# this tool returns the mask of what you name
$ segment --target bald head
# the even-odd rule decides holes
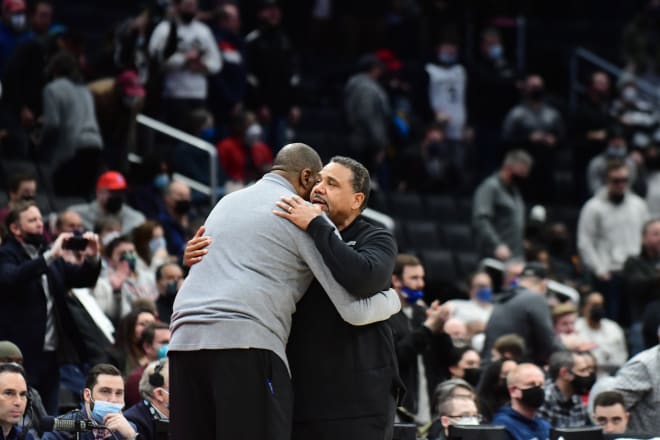
[[[279,151],[274,160],[272,170],[298,174],[305,169],[309,169],[316,173],[320,171],[323,166],[321,159],[317,152],[308,145],[301,143],[293,143],[285,146]]]
[[[526,387],[540,384],[543,384],[544,378],[543,371],[536,365],[529,363],[521,363],[507,375],[507,385],[510,387]]]

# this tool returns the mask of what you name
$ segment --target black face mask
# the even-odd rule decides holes
[[[521,403],[527,407],[536,409],[541,407],[544,403],[545,399],[545,393],[543,388],[539,386],[535,386],[527,389],[521,389],[522,393],[522,397],[520,399]]]
[[[174,297],[177,295],[178,291],[178,284],[176,281],[172,281],[167,283],[165,292],[166,296],[170,297]]]
[[[195,18],[196,14],[197,13],[187,12],[180,12],[179,15],[182,21],[183,22],[187,24],[191,23],[194,18]]]
[[[531,90],[530,89],[528,96],[531,101],[539,102],[543,100],[544,96],[544,90],[541,88],[536,88]]]
[[[175,202],[174,209],[176,213],[181,215],[186,214],[190,211],[191,206],[191,202],[188,200],[180,200]]]
[[[35,195],[23,195],[21,198],[21,200],[26,201],[34,201],[35,199]]]
[[[479,382],[481,376],[482,370],[479,368],[465,368],[464,370],[464,374],[463,379],[471,385],[476,388]]]
[[[38,248],[45,244],[45,240],[43,234],[33,233],[27,233],[23,234],[23,241],[27,244],[34,246]]]
[[[112,214],[117,214],[121,209],[124,201],[123,196],[119,195],[110,195],[107,200],[105,207],[108,212]]]
[[[621,204],[624,200],[625,194],[621,193],[622,194],[613,194],[609,193],[608,196],[609,201],[613,204],[617,205]]]
[[[604,318],[606,317],[606,311],[604,307],[602,306],[593,306],[590,310],[589,315],[589,319],[594,322],[599,322]]]
[[[518,188],[522,186],[526,180],[526,177],[514,174],[512,175],[511,176],[511,184],[514,186],[518,187]]]
[[[575,394],[582,395],[586,393],[591,389],[594,384],[596,380],[595,373],[592,373],[587,376],[579,376],[576,374],[574,374],[574,378],[571,382]]]

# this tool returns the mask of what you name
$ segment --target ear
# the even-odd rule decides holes
[[[450,426],[450,419],[446,416],[442,415],[440,419],[442,425],[445,429],[449,427],[447,426]]]
[[[20,229],[17,223],[15,222],[9,225],[10,231],[14,236],[16,236],[20,235]]]
[[[358,192],[353,194],[353,202],[351,208],[354,210],[360,210],[360,208],[365,199],[365,194],[361,192]]]
[[[163,403],[164,401],[163,391],[162,387],[158,387],[153,390],[153,395],[156,401],[160,402],[158,403]]]
[[[558,377],[566,381],[571,381],[572,379],[570,378],[574,375],[573,374],[568,368],[564,367],[560,368],[560,369]]]
[[[312,185],[313,187],[315,173],[313,173],[311,169],[307,168],[306,168],[301,171],[300,176],[300,182],[304,189],[305,188],[311,188]]]
[[[87,402],[91,402],[91,390],[88,388],[84,388],[83,393],[83,400]]]
[[[402,285],[400,280],[398,276],[396,275],[392,275],[391,279],[391,283],[394,288],[397,289],[401,288]]]
[[[457,374],[461,372],[461,369],[458,367],[454,366],[448,368],[449,372],[454,376],[459,377],[462,377]]]

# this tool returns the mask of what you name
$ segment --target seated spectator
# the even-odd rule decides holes
[[[630,414],[626,410],[624,404],[624,399],[622,394],[615,391],[606,391],[597,395],[594,401],[593,419],[597,425],[602,426],[603,433],[626,434]]]
[[[35,200],[37,192],[37,184],[36,177],[31,174],[25,173],[12,175],[8,183],[8,204],[0,209],[0,223],[5,223],[6,218],[10,211],[18,201],[23,200],[28,201]]]
[[[508,373],[517,367],[517,361],[501,359],[494,361],[484,369],[477,391],[479,398],[479,408],[486,421],[490,421],[499,410],[510,402],[510,398],[506,382]]]
[[[472,386],[476,387],[481,377],[480,360],[479,354],[473,349],[469,347],[454,347],[449,353],[447,377],[451,379],[463,379]]]
[[[428,439],[439,439],[443,440],[447,438],[449,426],[454,425],[479,425],[483,417],[478,412],[477,407],[473,399],[461,397],[450,397],[438,403],[438,408],[439,422],[442,427],[442,431],[434,435],[429,434]]]
[[[589,368],[584,357],[569,351],[557,351],[550,357],[549,366],[549,380],[545,386],[545,401],[538,411],[538,415],[547,421],[554,427],[568,428],[573,427],[581,427],[591,424],[586,407],[582,402],[581,395],[588,392],[595,382],[595,375],[589,372]]]
[[[174,300],[183,282],[184,276],[182,268],[176,263],[166,263],[158,267],[155,271],[157,288],[159,294],[156,303],[159,320],[169,324],[173,309]]]
[[[623,132],[620,128],[614,128],[609,131],[608,136],[608,142],[606,145],[605,150],[591,160],[588,165],[587,172],[587,179],[589,194],[592,195],[596,193],[607,185],[607,165],[610,160],[620,160],[624,161],[629,170],[629,178],[632,186],[635,188],[638,175],[639,175],[637,163],[632,157],[628,155],[628,147],[626,138]]]
[[[624,129],[628,137],[632,139],[636,133],[649,133],[656,127],[659,121],[659,115],[655,105],[642,95],[638,87],[634,76],[628,74],[622,75],[617,85],[619,92],[618,96],[614,101],[610,110],[610,114]]]
[[[101,217],[107,215],[114,215],[120,220],[122,229],[122,234],[128,234],[136,227],[144,223],[145,219],[144,215],[125,204],[125,192],[127,189],[127,184],[123,175],[115,171],[107,171],[98,178],[96,188],[96,199],[89,203],[74,205],[68,208],[69,209],[77,212],[81,215],[85,229],[90,231],[95,225],[97,220]]]
[[[40,159],[50,162],[53,167],[52,181],[55,192],[59,194],[74,195],[85,197],[89,196],[89,191],[98,175],[101,165],[101,153],[103,143],[96,118],[93,99],[89,90],[83,83],[77,60],[68,51],[62,51],[51,58],[46,70],[50,81],[45,87],[43,93],[43,121],[40,151],[47,154]]]
[[[102,310],[115,322],[129,313],[136,301],[140,300],[155,301],[158,296],[153,273],[148,268],[140,266],[134,244],[126,237],[122,236],[114,239],[104,249],[104,259],[105,267],[94,288],[93,294]]]
[[[27,394],[30,404],[24,413],[22,426],[32,426],[39,432],[40,421],[43,417],[48,415],[40,395],[38,391],[28,384],[27,387]],[[0,368],[6,364],[17,364],[22,367],[23,365],[23,356],[21,350],[13,343],[9,341],[0,341]],[[9,438],[6,432],[3,432],[5,440]]]
[[[573,351],[587,351],[594,348],[594,343],[581,339],[575,330],[575,325],[578,316],[576,307],[572,302],[568,302],[556,304],[552,309],[553,329],[555,334],[566,348]]]
[[[161,322],[154,322],[145,328],[141,334],[140,343],[144,352],[148,362],[153,362],[166,357],[167,348],[170,340],[170,333],[169,326]],[[126,377],[125,395],[126,405],[131,406],[135,404],[140,400],[139,383],[147,365],[145,364],[137,367],[128,373]]]
[[[144,370],[139,382],[139,392],[143,399],[124,412],[126,419],[135,424],[139,439],[150,440],[157,440],[159,429],[158,422],[169,422],[169,407],[170,403],[169,382],[169,365],[167,357],[150,363]]]
[[[259,179],[269,168],[273,162],[273,153],[270,147],[251,134],[255,125],[254,116],[246,112],[240,112],[232,118],[232,123],[229,136],[218,142],[218,157],[220,165],[229,179],[238,183],[245,184]]]
[[[148,326],[156,322],[156,320],[153,310],[143,307],[138,307],[122,318],[117,326],[117,331],[115,339],[115,344],[110,349],[108,353],[109,362],[125,373],[132,371],[139,366],[147,365],[147,358],[143,348],[140,342],[144,329]]]
[[[495,361],[500,359],[507,360],[512,360],[516,362],[520,362],[526,352],[526,348],[524,339],[518,335],[513,333],[511,334],[506,334],[501,336],[495,340],[491,353],[491,360]]]
[[[158,214],[158,219],[161,223],[168,248],[167,249],[170,254],[181,258],[187,241],[192,236],[190,229],[191,190],[185,183],[178,181],[172,181],[167,187],[163,195],[163,204],[165,209]]]
[[[605,315],[604,298],[599,292],[593,292],[585,297],[582,312],[582,317],[578,318],[575,326],[575,330],[580,339],[593,343],[594,347],[590,350],[595,357],[599,367],[599,372],[606,373],[614,372],[617,369],[628,359],[627,347],[625,338],[622,328],[615,322],[606,318]]]
[[[630,412],[629,428],[631,431],[656,434],[660,432],[660,417],[658,417],[658,403],[660,399],[660,361],[660,345],[657,345],[638,354],[625,363],[617,373],[613,388],[621,393],[624,397],[626,410]]]
[[[465,300],[459,299],[455,300],[451,300],[447,302],[453,310],[453,317],[461,320],[467,324],[470,336],[483,332],[492,311],[493,292],[491,279],[487,272],[477,272],[470,277],[469,288],[469,299]]]
[[[449,379],[438,384],[435,389],[431,401],[431,406],[433,421],[428,427],[428,438],[438,438],[439,435],[443,435],[443,428],[438,416],[441,403],[451,398],[459,398],[472,400],[476,405],[477,401],[477,396],[473,387],[462,379]]]
[[[151,220],[147,221],[134,229],[132,234],[136,252],[138,256],[145,266],[152,270],[154,270],[168,261],[170,257],[167,250],[167,242],[163,228],[157,221]]]
[[[551,425],[538,415],[538,410],[544,403],[545,395],[543,387],[544,377],[542,370],[534,364],[524,363],[517,366],[507,377],[507,385],[511,399],[511,407],[505,406],[493,417],[492,424],[504,425],[512,440],[549,439]]]
[[[454,346],[461,347],[470,346],[470,340],[467,327],[464,322],[456,318],[450,318],[445,321],[443,328],[443,332],[450,336]]]
[[[59,431],[47,432],[42,436],[42,440],[67,440],[75,438],[82,440],[94,440],[110,436],[116,439],[129,440],[138,438],[135,427],[121,414],[124,406],[124,381],[120,371],[112,365],[106,364],[97,364],[89,370],[86,380],[81,411],[77,410],[60,417],[65,420],[79,420],[92,421],[105,427],[82,433],[77,438],[74,433]]]
[[[25,426],[22,427],[18,424],[26,411],[29,399],[26,375],[22,367],[16,364],[10,363],[0,365],[0,392],[2,397],[0,400],[0,435],[3,439],[10,440],[35,440],[30,432],[24,432]]]

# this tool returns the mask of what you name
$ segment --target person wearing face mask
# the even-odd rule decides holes
[[[0,23],[0,73],[4,76],[6,67],[9,59],[16,48],[20,40],[27,35],[27,31],[26,4],[24,0],[3,0],[1,8],[2,10],[2,19]]]
[[[628,168],[623,161],[610,161],[607,168],[607,186],[596,193],[582,208],[579,216],[577,235],[577,246],[584,266],[592,276],[594,288],[603,294],[606,302],[607,317],[627,326],[630,320],[627,301],[622,301],[623,284],[622,269],[627,258],[638,254],[641,244],[640,232],[649,215],[646,202],[628,189],[630,176]]]
[[[167,249],[169,254],[181,258],[187,241],[192,235],[190,231],[190,218],[191,202],[192,196],[190,187],[181,181],[172,181],[166,188],[163,195],[164,209],[158,214],[158,219],[162,226],[164,231],[164,237],[167,243]]]
[[[482,416],[478,413],[477,406],[472,398],[450,396],[438,404],[439,413],[439,417],[443,430],[427,437],[432,440],[444,440],[448,438],[449,430],[449,426],[454,425],[479,425],[482,420]]]
[[[155,322],[145,327],[141,334],[140,343],[144,352],[148,362],[153,362],[166,357],[171,334],[169,329],[169,325],[162,322]],[[125,394],[125,402],[127,406],[132,406],[139,402],[141,392],[140,388],[141,384],[141,379],[145,370],[149,368],[147,363],[135,368],[126,375]]]
[[[539,417],[538,412],[545,400],[544,383],[544,375],[541,369],[534,364],[522,363],[507,375],[507,385],[512,405],[503,407],[497,412],[492,421],[493,425],[504,425],[512,440],[527,440],[535,438],[541,440],[548,440],[551,426],[549,422]]]
[[[526,213],[524,201],[520,193],[520,185],[528,176],[532,168],[534,161],[527,152],[520,150],[513,150],[506,155],[500,170],[483,181],[476,190],[473,199],[472,224],[479,253],[481,258],[494,257],[502,261],[523,257],[523,239]]]
[[[615,322],[606,318],[605,301],[601,293],[593,292],[585,297],[582,309],[582,316],[577,319],[575,329],[580,338],[594,343],[595,347],[591,351],[596,358],[600,376],[617,370],[628,358],[628,351],[625,336],[622,328]]]
[[[480,367],[480,357],[476,350],[475,350],[469,346],[463,346],[461,347],[453,347],[450,351],[448,357],[448,377],[451,379],[462,379],[469,383],[471,386],[476,387],[480,380],[482,371]]]
[[[629,169],[629,173],[631,184],[636,181],[638,173],[638,166],[634,159],[628,155],[628,148],[626,138],[623,131],[620,127],[614,127],[609,130],[607,142],[605,150],[591,160],[588,165],[587,172],[587,178],[588,188],[591,196],[607,185],[606,178],[608,160],[620,160],[624,161]]]
[[[531,175],[529,184],[523,188],[526,200],[534,202],[545,202],[553,198],[552,187],[547,184],[553,181],[554,161],[556,150],[562,143],[565,132],[563,119],[558,111],[545,101],[545,86],[543,78],[539,75],[531,74],[526,77],[521,88],[522,99],[521,103],[511,109],[505,117],[502,132],[502,139],[509,148],[523,148],[531,154],[535,162],[544,165],[535,168]]]
[[[595,381],[595,373],[587,365],[585,357],[569,351],[557,351],[551,357],[549,363],[549,380],[545,386],[545,401],[538,411],[538,415],[549,422],[554,427],[566,428],[587,426],[591,424],[586,406],[582,402],[581,396],[589,392]]]
[[[88,240],[86,248],[79,253],[81,257],[76,265],[68,262],[63,259],[63,248],[74,234],[70,233],[61,233],[49,249],[45,246],[43,221],[40,210],[34,202],[21,201],[11,210],[6,220],[10,236],[0,251],[0,290],[3,298],[0,310],[0,340],[11,340],[19,346],[24,356],[27,375],[30,382],[42,395],[45,408],[52,414],[57,410],[59,387],[59,369],[58,354],[62,354],[68,347],[80,348],[81,339],[66,303],[66,294],[72,287],[90,287],[95,283],[101,269],[98,238],[95,234],[86,233],[82,236]]]
[[[618,85],[619,93],[618,98],[614,101],[610,110],[611,116],[625,129],[626,133],[631,138],[638,133],[649,133],[657,126],[659,118],[655,106],[640,90],[637,84],[637,79],[629,74],[624,74],[621,78]]]
[[[479,408],[486,421],[490,421],[499,410],[510,402],[510,398],[506,382],[508,373],[517,367],[517,361],[506,359],[500,359],[494,361],[484,369],[479,384],[477,391],[479,398]]]
[[[96,199],[88,203],[73,205],[66,209],[78,212],[82,219],[85,230],[92,230],[98,219],[104,216],[111,215],[117,217],[121,223],[121,234],[129,234],[134,228],[144,223],[146,219],[142,213],[125,204],[125,193],[128,187],[125,177],[120,173],[116,171],[107,171],[99,176],[96,186]]]
[[[198,0],[175,0],[173,4],[175,13],[173,17],[162,21],[154,30],[149,43],[149,55],[159,61],[164,71],[162,94],[162,109],[165,122],[178,128],[183,128],[188,115],[195,110],[205,107],[208,93],[207,76],[219,72],[222,66],[222,62],[214,36],[208,26],[195,18],[198,11]],[[169,51],[170,32],[174,27],[176,32],[176,47],[174,51]]]
[[[491,279],[487,272],[476,272],[470,277],[469,286],[468,299],[461,299],[451,300],[447,302],[453,310],[453,317],[457,318],[465,322],[471,335],[483,333],[486,324],[492,312],[493,304],[493,289]]]
[[[443,326],[449,314],[448,307],[438,307],[436,302],[429,307],[423,302],[424,268],[420,260],[413,255],[398,254],[392,277],[392,286],[401,298],[402,310],[388,320],[393,332],[400,376],[406,387],[406,392],[400,404],[408,414],[412,414],[417,422],[428,422],[430,417],[429,399],[439,379],[434,363],[446,357],[444,354],[451,348],[451,340],[448,334],[443,331]],[[414,418],[399,414],[400,419],[409,421]]]
[[[170,323],[175,298],[182,284],[184,276],[182,268],[176,263],[166,263],[156,268],[156,281],[159,294],[156,303],[159,319],[166,323]]]
[[[127,420],[122,411],[124,407],[124,381],[120,371],[115,367],[109,364],[97,364],[90,369],[87,375],[83,392],[83,401],[81,410],[77,410],[59,417],[65,420],[78,420],[101,426],[90,431],[78,434],[70,432],[58,431],[47,432],[42,436],[42,440],[70,440],[74,439],[85,440],[111,439],[124,440],[135,440],[141,438],[136,429],[135,425]]]
[[[149,440],[154,440],[161,438],[158,433],[169,429],[169,402],[170,398],[169,385],[169,364],[167,356],[157,361],[152,362],[144,369],[139,384],[139,390],[142,397],[142,400],[126,410],[124,414],[127,420],[134,423],[140,439]]]

